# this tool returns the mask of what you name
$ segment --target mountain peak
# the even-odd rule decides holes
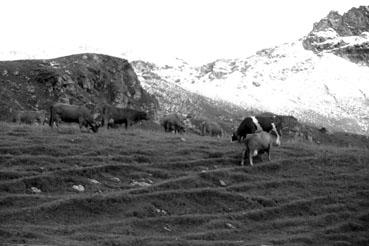
[[[334,30],[340,36],[350,36],[359,35],[363,32],[369,31],[369,6],[362,6],[357,8],[352,8],[347,12],[341,15],[336,11],[330,11],[328,15],[324,18],[318,22],[314,24],[312,32],[316,32],[325,31],[330,28]]]
[[[303,41],[303,45],[305,49],[313,51],[315,53],[331,53],[350,60],[351,62],[369,65],[369,6],[362,6],[360,7],[351,9],[342,15],[335,11],[331,11],[325,18],[314,24],[313,30],[311,31]]]

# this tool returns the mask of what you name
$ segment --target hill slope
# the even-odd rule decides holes
[[[58,130],[42,127],[18,126],[3,123],[0,128],[0,241],[6,244],[65,245],[306,245],[369,245],[369,188],[368,149],[310,145],[297,142],[284,142],[281,148],[273,149],[271,162],[256,162],[254,167],[239,167],[242,147],[237,144],[231,145],[228,140],[190,135],[178,136],[161,132],[137,129],[102,131],[97,134],[80,133],[78,128],[64,126]]]
[[[127,60],[109,56],[96,54],[81,54],[46,60],[29,60],[7,61],[0,61],[0,85],[2,89],[0,93],[0,120],[8,119],[12,111],[18,109],[48,109],[52,102],[60,101],[75,104],[94,104],[105,102],[125,107],[129,106],[143,109],[155,114],[158,106],[156,99],[148,94],[141,86],[136,74]]]
[[[234,119],[242,120],[247,112],[245,109],[234,104],[221,100],[215,100],[187,90],[178,85],[159,76],[156,72],[162,68],[152,63],[141,61],[133,61],[132,65],[143,87],[147,92],[156,97],[159,103],[161,114],[178,113],[185,115],[189,114],[193,116],[204,117],[226,123],[233,122]]]

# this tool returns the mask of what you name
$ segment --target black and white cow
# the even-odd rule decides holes
[[[232,141],[238,141],[240,142],[245,139],[247,134],[250,134],[261,131],[270,132],[271,130],[275,130],[275,131],[278,135],[278,139],[280,139],[282,126],[282,120],[278,117],[280,116],[249,116],[251,117],[246,117],[241,123],[238,128],[233,134],[232,137]]]

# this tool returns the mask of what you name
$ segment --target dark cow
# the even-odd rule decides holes
[[[61,103],[56,103],[50,107],[50,116],[49,125],[53,128],[54,122],[58,128],[60,121],[71,123],[78,123],[81,130],[83,126],[87,128],[90,127],[93,132],[97,132],[100,125],[96,120],[97,116],[92,114],[85,106],[81,106],[65,104]]]
[[[185,132],[185,127],[179,116],[176,114],[171,114],[166,116],[161,120],[161,124],[164,128],[165,132],[173,132],[174,130],[174,133],[181,133]]]
[[[23,123],[32,124],[37,122],[37,123],[45,125],[46,116],[46,112],[43,110],[36,111],[26,110],[19,110],[14,112],[13,121],[17,122],[18,124]]]
[[[245,139],[247,134],[251,134],[256,132],[259,131],[264,131],[268,132],[272,130],[274,128],[276,128],[276,132],[281,136],[282,122],[279,116],[249,116],[251,117],[246,117],[241,123],[238,128],[236,132],[233,133],[232,137],[232,141],[236,141],[237,140],[240,142]]]
[[[280,137],[275,127],[269,132],[262,131],[251,134],[248,134],[245,139],[245,143],[246,147],[242,154],[241,166],[242,165],[243,167],[245,158],[247,155],[251,166],[253,166],[253,157],[258,155],[259,154],[266,153],[268,154],[268,158],[269,162],[271,160],[270,155],[270,150],[272,145],[280,146]]]
[[[328,131],[325,127],[321,127],[319,130],[320,132],[324,134],[328,133]]]
[[[204,120],[200,125],[201,133],[203,136],[206,135],[214,136],[218,137],[222,137],[223,133],[223,131],[221,127],[220,127],[218,123],[210,121],[211,120]]]
[[[103,119],[102,123],[103,127],[106,123],[106,128],[108,129],[111,127],[113,127],[118,124],[125,124],[125,128],[128,129],[128,125],[132,125],[140,121],[144,120],[148,120],[149,118],[146,112],[136,110],[128,108],[119,108],[109,105],[104,105],[102,109],[102,115]]]

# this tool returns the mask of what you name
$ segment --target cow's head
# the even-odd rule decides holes
[[[231,142],[238,141],[239,141],[239,137],[236,132],[233,132],[232,136],[231,137]]]
[[[98,130],[102,125],[102,115],[99,113],[94,113],[92,116],[93,120],[91,125],[91,129],[94,133],[98,132]]]
[[[100,123],[98,122],[94,122],[96,123],[92,123],[91,126],[91,130],[95,133],[97,133],[100,126]]]
[[[93,122],[93,124],[95,127],[97,129],[102,126],[103,126],[103,117],[101,113],[100,112],[96,112],[92,114]]]
[[[185,127],[183,126],[179,126],[178,129],[179,134],[180,133],[184,133],[185,131]]]
[[[136,117],[137,121],[144,120],[149,120],[149,117],[147,113],[142,111],[138,111]]]

